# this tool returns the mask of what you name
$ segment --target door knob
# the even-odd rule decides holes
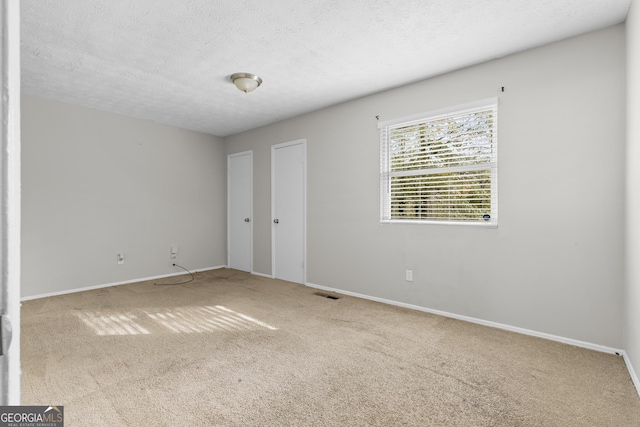
[[[276,225],[277,223],[278,225],[279,221],[278,219],[274,219],[273,221]]]
[[[250,218],[246,218],[245,217],[244,222],[248,222],[246,223],[250,222]]]

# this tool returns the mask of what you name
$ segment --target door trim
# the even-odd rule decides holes
[[[229,176],[230,172],[230,163],[232,158],[248,155],[250,159],[251,166],[249,171],[250,187],[250,235],[249,244],[250,272],[253,272],[253,228],[254,226],[253,203],[254,196],[253,191],[254,187],[253,182],[253,151],[251,150],[240,152],[227,155],[227,268],[230,268],[231,260],[231,248],[230,223],[231,219],[230,210],[231,206],[230,199],[231,196]]]
[[[21,146],[20,97],[21,93],[20,76],[20,4],[9,0],[0,0],[0,27],[4,35],[0,39],[0,99],[2,104],[0,108],[0,230],[4,244],[0,252],[1,275],[0,284],[0,315],[10,318],[13,325],[13,340],[6,354],[0,357],[0,406],[19,406],[21,402],[20,334],[21,226]]]
[[[307,284],[307,141],[305,138],[272,145],[271,148],[271,219],[270,223],[271,227],[271,256],[272,260],[271,267],[271,277],[276,279],[275,225],[273,221],[275,218],[275,151],[278,149],[296,145],[302,145],[303,161],[303,225],[303,284]]]

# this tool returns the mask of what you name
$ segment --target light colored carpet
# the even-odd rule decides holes
[[[23,405],[65,405],[66,426],[517,426],[640,426],[640,401],[621,357],[346,296],[333,300],[316,295],[315,289],[226,269],[195,274],[196,280],[186,285],[167,287],[145,282],[23,302],[22,313]]]

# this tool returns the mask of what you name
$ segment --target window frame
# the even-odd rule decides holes
[[[498,97],[493,97],[459,105],[452,106],[437,110],[399,118],[378,123],[380,137],[380,224],[425,224],[467,226],[496,228],[498,224]],[[467,169],[491,169],[491,193],[490,198],[491,202],[490,219],[486,220],[418,219],[391,219],[391,176],[399,176],[398,172],[390,172],[391,167],[389,134],[392,129],[420,123],[427,123],[453,116],[458,116],[486,110],[493,109],[494,113],[492,128],[491,146],[492,150],[491,161],[471,167],[457,167]],[[415,169],[407,172],[405,176],[418,175]],[[421,170],[427,170],[432,168],[425,168]]]

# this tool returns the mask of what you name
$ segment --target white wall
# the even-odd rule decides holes
[[[170,245],[179,244],[179,264],[194,270],[226,265],[226,156],[222,140],[213,136],[174,128],[150,122],[32,97],[24,96],[22,103],[22,296],[26,297],[175,273],[175,269],[169,265]],[[116,264],[116,252],[125,253],[125,264]]]
[[[625,333],[624,346],[631,364],[636,387],[640,386],[637,375],[640,371],[640,225],[637,221],[640,217],[640,123],[639,119],[640,115],[640,4],[635,0],[632,3],[626,23],[627,41],[627,180],[626,195],[627,205],[626,220],[627,230],[626,260],[627,284],[625,295]]]
[[[260,273],[271,273],[269,146],[305,137],[308,143],[308,282],[320,285],[616,348],[622,348],[623,245],[624,219],[625,76],[624,25],[617,26],[507,57],[226,138],[227,154],[254,149],[254,270]],[[454,105],[499,95],[499,228],[491,229],[443,226],[379,225],[379,140],[376,117],[387,120]],[[404,269],[414,270],[414,282],[404,282]]]

